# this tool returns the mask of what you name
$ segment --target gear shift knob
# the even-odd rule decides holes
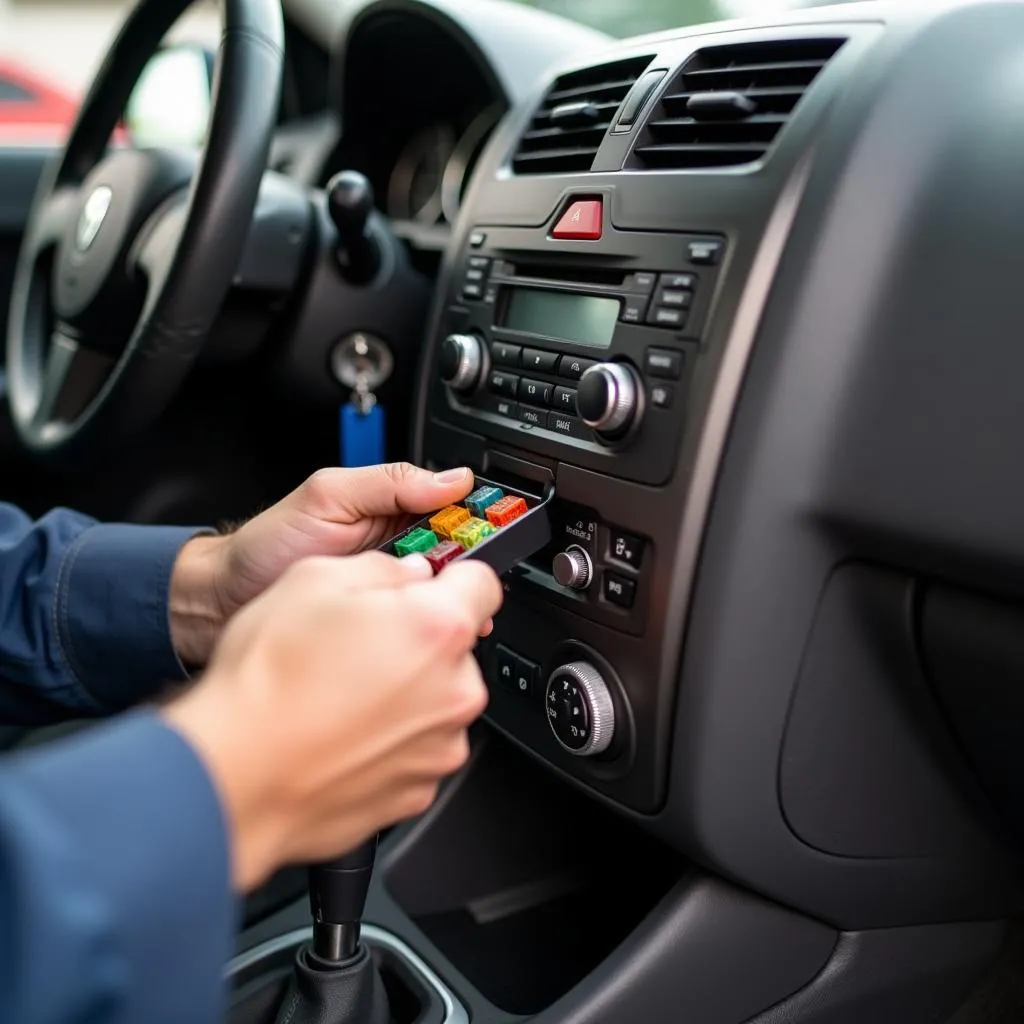
[[[327,210],[338,232],[340,245],[338,255],[346,276],[355,283],[365,283],[372,279],[380,266],[380,255],[377,242],[368,229],[375,202],[373,187],[365,176],[355,171],[342,171],[331,178],[326,187]]]
[[[352,959],[358,951],[361,924],[377,851],[378,837],[374,838],[346,855],[335,860],[311,866],[309,870],[309,887],[310,905],[314,923],[314,952],[320,960],[330,963],[343,963]]]

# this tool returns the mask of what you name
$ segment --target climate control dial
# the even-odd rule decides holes
[[[445,338],[440,347],[439,360],[440,375],[443,382],[457,392],[470,393],[478,387],[485,372],[487,356],[483,341],[477,335],[465,333],[453,333]]]
[[[581,378],[577,393],[577,406],[579,414],[586,424],[598,432],[611,437],[622,434],[632,426],[640,414],[642,388],[636,373],[628,365],[618,362],[599,363],[588,369]]]
[[[613,701],[608,686],[598,670],[586,661],[576,661],[560,667],[553,672],[548,681],[545,698],[547,719],[555,738],[564,749],[576,756],[592,756],[605,752],[611,744],[615,730],[615,714]]]

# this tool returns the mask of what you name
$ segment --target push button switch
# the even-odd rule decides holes
[[[556,433],[569,437],[581,440],[592,440],[592,433],[583,421],[577,417],[559,412],[550,412],[547,417],[547,428]]]
[[[566,378],[574,380],[579,380],[587,370],[596,364],[596,361],[566,355],[562,357],[559,366],[559,375]]]
[[[520,358],[522,351],[521,346],[511,344],[499,341],[492,342],[491,351],[492,357],[495,363],[510,366],[518,366],[520,362]]]
[[[551,237],[557,239],[598,240],[602,237],[603,205],[600,199],[592,200],[577,200],[568,207],[552,231]]]
[[[537,690],[539,682],[540,666],[524,658],[517,658],[513,689],[522,696],[528,698],[533,696]]]
[[[716,265],[720,260],[724,246],[722,239],[712,238],[696,239],[688,243],[688,255],[691,263],[701,265]]]
[[[503,645],[498,645],[496,649],[496,666],[498,681],[511,690],[516,688],[517,678],[519,674],[519,659],[515,653]]]
[[[632,609],[635,600],[636,585],[634,581],[613,572],[605,572],[603,582],[603,594],[606,601],[624,609]]]
[[[556,353],[526,348],[522,351],[521,364],[525,369],[542,373],[554,373],[559,358]]]
[[[546,382],[524,378],[519,382],[519,397],[520,401],[539,406],[548,406],[551,400],[552,390],[552,385]]]
[[[644,550],[644,541],[624,532],[615,530],[611,532],[610,545],[610,551],[612,557],[634,569],[639,569],[642,561]]]
[[[576,415],[577,411],[577,393],[575,389],[559,386],[555,386],[552,404],[554,408],[572,415]]]
[[[519,380],[517,376],[501,371],[496,370],[491,373],[489,380],[489,389],[492,393],[514,398],[516,397]]]
[[[645,361],[645,371],[649,376],[672,380],[677,380],[681,377],[683,362],[683,354],[677,350],[659,349],[647,349]]]

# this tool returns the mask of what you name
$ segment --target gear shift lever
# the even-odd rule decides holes
[[[381,257],[378,239],[370,231],[370,220],[375,204],[373,187],[366,177],[355,171],[343,171],[333,176],[326,186],[327,211],[338,231],[339,241],[338,257],[344,274],[353,284],[365,284],[372,280],[380,267]]]
[[[278,1024],[387,1024],[390,1018],[387,995],[375,963],[365,945],[360,942],[360,928],[379,840],[376,836],[361,847],[336,860],[312,866],[309,870],[309,897],[314,923],[312,944],[303,947],[297,955],[292,979],[277,1016]]]
[[[363,914],[377,849],[378,837],[374,836],[372,840],[341,858],[313,866],[309,870],[309,899],[314,922],[313,950],[318,959],[328,964],[342,964],[352,960],[358,953],[361,921]]]

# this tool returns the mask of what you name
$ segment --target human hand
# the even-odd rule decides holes
[[[226,537],[198,537],[182,547],[172,575],[170,600],[172,641],[183,662],[194,667],[205,664],[227,619],[274,583],[288,567],[306,557],[348,555],[373,548],[421,516],[463,499],[473,488],[473,474],[466,468],[434,474],[404,462],[358,469],[329,468],[317,472],[289,496]]]
[[[237,614],[226,629],[206,675],[193,689],[164,709],[165,719],[191,743],[207,767],[224,806],[230,830],[234,881],[240,891],[251,891],[281,866],[325,860],[352,849],[384,827],[427,810],[442,778],[460,769],[468,755],[467,726],[483,712],[488,695],[472,652],[480,628],[499,608],[504,592],[494,572],[479,561],[451,566],[434,579],[427,561],[416,556],[400,560],[374,552],[345,559],[309,558],[286,570],[279,582]]]

